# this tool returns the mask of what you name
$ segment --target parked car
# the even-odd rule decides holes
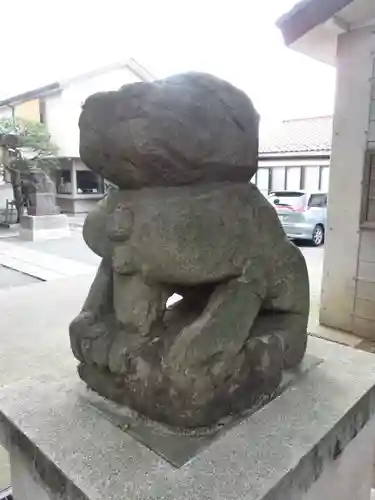
[[[271,192],[268,197],[269,202],[273,205],[278,215],[285,232],[290,239],[299,239],[308,240],[315,246],[319,246],[324,243],[326,226],[327,200],[327,193],[320,192],[294,191],[283,190]]]

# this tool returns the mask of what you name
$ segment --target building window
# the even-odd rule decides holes
[[[289,190],[293,191],[301,189],[301,167],[297,166],[292,166],[294,167],[287,167],[286,174],[286,189]]]
[[[324,192],[328,192],[329,186],[329,166],[323,166],[321,167],[320,178],[320,190]]]
[[[251,180],[252,183],[256,184],[258,188],[263,194],[267,194],[271,191],[280,191],[284,190],[293,191],[304,190],[312,192],[319,191],[328,192],[329,174],[329,166],[309,165],[305,166],[289,166],[259,167],[256,173]]]
[[[257,186],[260,192],[265,195],[268,195],[269,190],[270,170],[269,168],[261,167],[259,167],[257,173]]]
[[[86,170],[76,171],[77,185],[77,194],[104,194],[104,182],[102,178],[96,174],[90,171]]]
[[[366,160],[364,172],[363,190],[362,197],[362,221],[364,224],[368,223],[371,225],[375,225],[375,150],[373,151],[369,151],[366,156]]]
[[[327,195],[322,193],[323,194],[312,194],[308,202],[308,206],[318,208],[327,207]]]
[[[284,190],[285,188],[286,175],[286,171],[285,167],[281,166],[283,167],[273,167],[271,171],[271,190],[273,191],[277,191]]]
[[[59,177],[57,185],[57,193],[62,194],[72,194],[72,186],[71,173],[71,169],[63,169],[59,170]]]
[[[320,177],[320,167],[318,166],[306,166],[304,169],[304,189],[307,191],[318,191],[319,189]]]

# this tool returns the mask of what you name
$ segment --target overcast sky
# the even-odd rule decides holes
[[[274,24],[277,17],[286,11],[296,2],[291,0],[99,0],[15,0],[1,4],[2,69],[0,80],[0,97],[6,97],[99,66],[133,57],[158,77],[188,70],[198,70],[210,72],[227,79],[248,93],[265,119],[327,114],[332,112],[335,74],[333,69],[285,48],[280,35]]]

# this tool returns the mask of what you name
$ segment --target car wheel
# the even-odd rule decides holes
[[[324,227],[321,225],[319,224],[315,226],[312,236],[312,244],[315,246],[319,246],[323,244],[324,242],[324,235],[325,237],[324,231]]]

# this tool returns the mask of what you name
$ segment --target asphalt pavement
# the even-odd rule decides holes
[[[315,297],[320,296],[321,285],[323,269],[324,251],[324,247],[313,247],[310,245],[298,243],[298,245],[304,256],[306,261],[309,275],[310,289],[310,293]]]

